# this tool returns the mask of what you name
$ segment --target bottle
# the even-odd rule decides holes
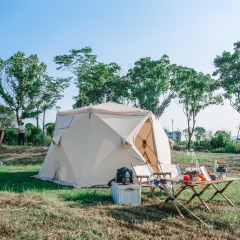
[[[214,171],[214,175],[217,176],[217,171],[218,165],[217,160],[215,160]]]
[[[198,174],[200,171],[198,160],[196,160],[196,170]]]

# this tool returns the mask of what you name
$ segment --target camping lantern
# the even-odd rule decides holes
[[[125,176],[122,177],[122,184],[125,185],[129,184],[130,182],[130,175],[128,171],[127,173],[126,171]]]

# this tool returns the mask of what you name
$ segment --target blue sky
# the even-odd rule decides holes
[[[212,63],[215,56],[221,54],[223,50],[232,51],[234,42],[240,41],[240,0],[194,0],[175,1],[147,0],[101,0],[87,0],[83,1],[77,0],[36,0],[6,1],[0,0],[0,58],[5,60],[18,51],[23,51],[26,55],[37,54],[40,60],[48,64],[48,74],[55,77],[70,76],[70,73],[56,70],[56,66],[53,60],[54,56],[68,53],[71,48],[79,49],[85,46],[90,46],[98,57],[98,60],[106,63],[115,62],[121,66],[123,73],[127,72],[128,68],[133,66],[139,58],[149,56],[153,59],[158,59],[164,54],[168,55],[172,63],[194,68],[198,71],[211,74],[214,70]],[[197,125],[215,131],[221,129],[232,131],[232,135],[236,135],[238,125],[240,121],[239,114],[226,102],[224,106],[212,106],[200,113],[197,119]],[[180,107],[176,105],[174,100],[160,119],[162,125],[171,129],[171,122],[174,118],[174,129],[178,128],[182,130],[187,127],[186,119]],[[70,109],[73,103],[72,97],[78,93],[73,84],[70,88],[65,91],[65,98],[58,103],[63,110]],[[47,121],[55,121],[55,110],[47,112]]]

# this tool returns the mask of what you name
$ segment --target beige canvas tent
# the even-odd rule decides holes
[[[159,122],[150,111],[140,109],[110,102],[57,113],[55,131],[50,148],[40,171],[36,177],[40,179],[53,181],[62,184],[71,185],[77,187],[88,187],[96,185],[106,185],[111,179],[115,177],[116,170],[122,167],[132,168],[131,163],[138,165],[142,165],[147,162],[154,167],[156,165],[161,162],[166,164],[171,162],[168,138],[165,133]]]

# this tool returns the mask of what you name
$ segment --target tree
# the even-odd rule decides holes
[[[187,142],[189,141],[189,132],[188,128],[187,128],[182,131],[184,132],[182,132]],[[190,130],[191,132],[191,129]]]
[[[45,129],[47,130],[47,134],[52,137],[54,133],[55,127],[55,123],[48,123],[46,124],[45,125]]]
[[[61,95],[65,88],[69,86],[69,84],[70,78],[59,78],[55,79],[51,77],[47,76],[46,75],[44,79],[41,83],[40,94],[32,99],[32,101],[23,112],[22,117],[24,118],[35,117],[38,119],[40,113],[44,114],[43,115],[43,123],[42,140],[42,144],[44,147],[44,137],[45,117],[46,111],[51,109],[56,106],[57,101],[61,99],[62,99],[63,95]]]
[[[3,141],[4,137],[4,134],[6,129],[15,127],[15,117],[13,112],[9,107],[5,107],[5,106],[0,104],[0,148],[1,150]]]
[[[134,68],[130,69],[127,74],[126,77],[129,82],[129,90],[132,96],[131,102],[132,100],[135,104],[135,106],[152,111],[157,117],[160,117],[164,111],[169,105],[172,99],[176,97],[177,86],[178,80],[175,76],[179,68],[175,65],[171,65],[169,59],[167,55],[163,55],[161,59],[154,61],[150,57],[142,58],[136,62]]]
[[[210,142],[212,146],[216,148],[225,147],[230,140],[230,136],[231,134],[225,131],[220,131],[220,130],[216,132],[213,137],[212,137]]]
[[[73,106],[74,108],[86,106],[87,105],[101,103],[107,101],[105,100],[117,99],[119,98],[118,93],[112,92],[118,88],[120,83],[118,73],[120,71],[120,67],[115,63],[105,64],[97,61],[97,56],[92,54],[92,50],[90,47],[86,47],[79,50],[71,49],[69,55],[59,55],[54,58],[55,63],[59,65],[58,70],[67,70],[71,72],[75,77],[74,82],[77,87],[79,91],[79,95],[73,98],[77,101]],[[108,83],[111,82],[111,84]]]
[[[199,126],[195,128],[194,133],[196,141],[201,141],[205,139],[206,130],[202,127],[199,127]]]
[[[121,87],[118,86],[119,80],[118,72],[120,68],[116,63],[106,64],[102,63],[98,63],[90,67],[90,70],[85,77],[87,81],[81,83],[81,94],[75,97],[76,102],[73,107],[75,108],[93,104],[93,105],[101,103],[113,100],[111,99],[117,100],[118,97],[116,93],[116,86]]]
[[[33,97],[34,96],[38,95],[40,90],[42,77],[46,74],[46,66],[42,61],[40,64],[37,55],[31,55],[25,58],[25,54],[22,52],[18,52],[8,59],[9,60],[4,61],[0,59],[0,69],[1,73],[0,78],[0,95],[3,100],[16,115],[17,123],[20,124],[19,112],[28,105]]]
[[[236,43],[234,43],[234,53],[232,54],[229,52],[224,51],[221,56],[217,56],[214,60],[214,65],[216,69],[213,74],[213,76],[217,76],[219,77],[217,81],[219,85],[223,88],[224,92],[223,96],[227,99],[231,100],[230,101],[230,104],[233,108],[239,112],[240,112],[240,41]]]
[[[183,111],[187,118],[188,130],[188,139],[187,148],[190,149],[191,145],[191,141],[195,128],[196,118],[200,111],[203,110],[210,105],[214,104],[218,104],[222,103],[222,98],[214,92],[219,88],[209,74],[205,75],[197,72],[193,69],[182,67],[182,69],[179,73],[178,77],[181,81],[183,83],[178,93],[179,102],[179,106],[182,106]]]

